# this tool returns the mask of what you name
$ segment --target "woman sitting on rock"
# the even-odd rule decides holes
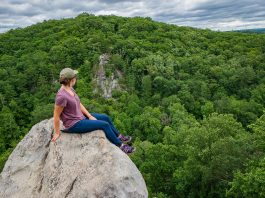
[[[89,113],[87,109],[82,105],[78,96],[73,88],[76,82],[76,74],[79,72],[70,68],[64,68],[60,73],[60,78],[59,80],[62,85],[58,91],[56,95],[54,109],[54,127],[55,133],[52,139],[53,143],[58,139],[61,134],[60,125],[60,119],[61,119],[65,128],[62,132],[82,133],[89,132],[100,129],[104,131],[106,136],[108,140],[117,146],[123,151],[128,154],[134,152],[135,148],[125,143],[130,142],[132,138],[129,136],[125,136],[120,133],[114,126],[111,119],[108,115],[104,114],[94,113]]]

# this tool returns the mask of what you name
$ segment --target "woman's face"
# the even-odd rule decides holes
[[[77,78],[75,76],[70,82],[70,86],[73,87],[76,83]]]

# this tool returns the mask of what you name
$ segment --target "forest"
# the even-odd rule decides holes
[[[265,197],[265,34],[234,32],[222,32],[175,25],[154,21],[148,17],[121,17],[113,15],[97,16],[87,13],[83,13],[74,18],[55,20],[48,20],[23,28],[12,29],[0,35],[0,169],[1,172],[8,157],[34,124],[53,116],[53,110],[56,92],[60,87],[58,80],[61,69],[70,67],[79,71],[77,83],[75,89],[82,102],[90,112],[107,113],[113,120],[115,125],[120,132],[133,136],[133,145],[138,148],[130,157],[141,172],[147,185],[150,197],[164,198],[187,197]],[[111,98],[103,98],[101,94],[93,92],[94,69],[99,63],[99,56],[104,53],[110,54],[111,58],[108,64],[108,74],[118,69],[125,77],[120,81],[124,89],[114,91]]]

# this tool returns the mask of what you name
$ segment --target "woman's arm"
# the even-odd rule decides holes
[[[61,106],[55,104],[54,107],[54,117],[53,115],[54,119],[54,129],[55,131],[59,136],[60,132],[60,115],[64,108],[65,107]]]
[[[84,115],[88,117],[88,118],[93,117],[88,111],[82,104],[80,101],[80,105],[81,111]]]

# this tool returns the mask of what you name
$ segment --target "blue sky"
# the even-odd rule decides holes
[[[255,28],[265,28],[265,0],[190,0],[105,0],[1,0],[0,7],[0,32],[5,32],[10,29],[14,29],[18,27],[24,27],[50,19],[58,19],[74,17],[83,12],[91,13],[97,15],[108,15],[113,14],[119,16],[131,17],[135,16],[150,17],[154,20],[182,26],[188,26],[200,28],[207,28],[220,31]]]

